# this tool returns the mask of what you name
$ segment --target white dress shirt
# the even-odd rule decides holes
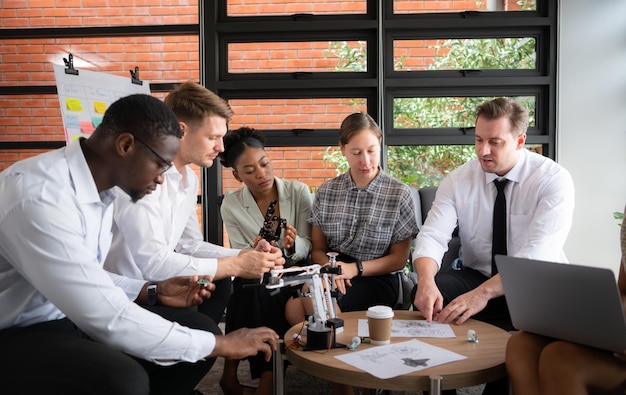
[[[132,278],[159,281],[180,275],[204,275],[215,276],[217,268],[217,258],[239,255],[240,250],[228,248],[205,242],[199,228],[197,213],[198,177],[188,165],[184,167],[185,174],[181,174],[174,165],[164,175],[164,182],[151,193],[135,203],[123,192],[117,188],[114,209],[113,240],[110,252],[105,262],[105,269]]]
[[[574,204],[574,188],[572,179],[568,171],[547,157],[523,149],[517,164],[503,177],[510,180],[505,189],[507,208],[507,241],[508,255],[550,261],[567,263],[563,248],[572,223]],[[497,192],[493,180],[499,177],[495,174],[483,172],[478,159],[468,162],[452,172],[442,181],[424,225],[417,237],[413,258],[430,257],[440,264],[454,229],[458,222],[463,262],[463,266],[475,269],[487,276],[491,276],[492,223],[494,202]]]
[[[111,233],[113,192],[109,190],[99,193],[85,159],[79,141],[70,146],[19,162],[0,173],[0,329],[33,324],[67,317],[82,330],[95,340],[134,356],[155,362],[159,359],[194,362],[202,359],[211,353],[215,345],[215,338],[212,333],[190,329],[169,321],[142,308],[130,300],[121,288],[117,287],[102,266],[110,245]],[[145,282],[117,277],[118,281],[130,288],[141,288]]]

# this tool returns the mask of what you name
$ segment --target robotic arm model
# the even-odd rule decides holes
[[[313,307],[313,315],[309,317],[307,328],[307,342],[305,350],[318,350],[342,347],[344,346],[336,342],[336,334],[343,332],[343,320],[336,317],[335,302],[337,292],[334,286],[334,275],[341,274],[341,268],[334,265],[334,257],[331,257],[331,265],[323,267],[317,264],[301,267],[294,267],[269,271],[270,275],[266,288],[275,289],[292,285],[307,284]],[[293,274],[287,276],[284,274]]]

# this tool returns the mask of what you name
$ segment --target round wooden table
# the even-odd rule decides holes
[[[510,335],[507,331],[486,323],[474,320],[469,320],[461,326],[450,324],[456,335],[456,338],[419,338],[419,340],[468,357],[465,359],[437,366],[389,379],[379,379],[334,357],[351,351],[344,348],[318,351],[304,351],[291,347],[295,334],[300,333],[303,324],[294,325],[285,335],[286,355],[288,360],[297,368],[311,375],[330,381],[363,388],[412,391],[433,390],[431,379],[440,376],[439,389],[453,389],[473,386],[503,378],[506,374],[505,363],[505,348]],[[365,319],[365,311],[342,313],[338,316],[344,320],[344,331],[337,335],[337,342],[350,345],[351,339],[358,334],[358,319]],[[423,319],[420,312],[396,310],[394,319],[408,320]],[[479,341],[474,343],[467,340],[467,333],[470,329],[474,330]],[[407,341],[411,338],[392,337],[391,343]],[[374,346],[370,344],[360,344],[359,350]],[[303,330],[303,340],[306,340],[306,330]]]

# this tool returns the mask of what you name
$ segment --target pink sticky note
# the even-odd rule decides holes
[[[80,125],[81,131],[82,133],[89,134],[93,133],[95,129],[91,121],[80,121]]]

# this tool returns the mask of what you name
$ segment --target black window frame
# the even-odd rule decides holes
[[[122,37],[185,35],[198,35],[200,43],[200,82],[226,99],[250,99],[316,97],[366,97],[370,115],[379,122],[384,133],[382,153],[386,156],[387,146],[406,145],[473,144],[473,136],[468,131],[452,128],[434,131],[425,129],[393,129],[392,99],[399,97],[486,96],[534,95],[536,99],[536,125],[528,131],[528,144],[541,144],[543,154],[554,159],[556,151],[556,92],[557,4],[551,0],[537,0],[537,10],[531,11],[429,13],[423,14],[393,14],[393,1],[367,0],[367,12],[363,14],[337,15],[313,15],[229,17],[226,13],[226,0],[199,1],[199,24],[93,27],[69,27],[0,29],[0,39]],[[479,73],[463,73],[451,70],[406,72],[393,70],[393,39],[523,37],[534,36],[537,41],[537,70],[484,70]],[[227,73],[227,42],[287,41],[285,37],[292,41],[345,40],[368,40],[368,69],[366,73]],[[223,242],[222,225],[219,213],[222,185],[220,163],[202,171],[202,192],[198,200],[202,205],[202,220],[205,239],[219,244]],[[273,130],[268,136],[268,146],[336,146],[336,129],[316,130]],[[0,95],[57,94],[56,86],[40,85],[36,86],[0,86]],[[53,149],[65,145],[65,141],[42,141],[34,142],[0,141],[0,149]],[[169,92],[177,84],[153,82],[150,87],[152,92]]]
[[[556,100],[556,3],[548,0],[538,0],[535,11],[478,12],[474,11],[415,14],[393,14],[393,1],[367,0],[366,14],[334,15],[228,16],[226,12],[227,0],[217,0],[201,7],[201,43],[205,57],[201,59],[203,83],[225,99],[238,98],[258,99],[314,97],[366,97],[370,115],[380,124],[384,134],[382,154],[386,156],[387,146],[416,145],[473,144],[474,138],[470,128],[414,129],[395,129],[393,123],[393,99],[403,97],[534,96],[536,101],[535,125],[528,130],[527,144],[541,144],[544,155],[555,158]],[[393,41],[401,39],[490,38],[533,37],[536,41],[536,69],[504,70],[483,70],[477,73],[454,70],[430,70],[408,71],[394,70]],[[320,41],[367,40],[367,72],[314,73],[227,73],[227,45],[231,42],[297,41]],[[203,171],[203,195],[209,207],[204,230],[211,241],[218,243],[223,241],[219,204],[222,187],[221,166],[217,164]],[[274,129],[267,134],[267,146],[336,146],[336,130],[309,130],[302,132]],[[386,167],[386,157],[382,157],[381,166]]]

